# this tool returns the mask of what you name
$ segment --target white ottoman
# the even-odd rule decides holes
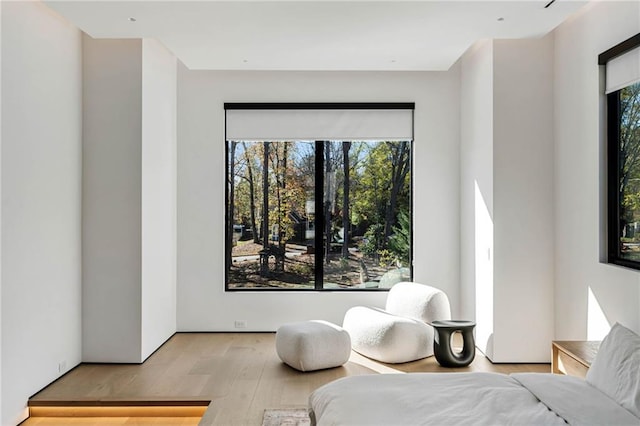
[[[276,331],[276,350],[280,359],[289,366],[300,371],[310,371],[341,366],[348,361],[351,349],[351,342],[349,334],[341,327],[326,321],[317,320],[284,324]]]

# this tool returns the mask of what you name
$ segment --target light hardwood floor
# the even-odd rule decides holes
[[[449,369],[439,366],[434,357],[399,365],[378,363],[353,352],[348,363],[342,367],[314,372],[302,373],[292,369],[282,363],[275,352],[275,333],[177,333],[141,365],[96,364],[82,364],[34,396],[31,400],[35,404],[75,401],[79,402],[158,401],[206,400],[211,401],[200,425],[261,425],[264,408],[305,407],[310,393],[321,385],[342,377],[355,375],[418,372],[455,372],[484,371],[508,373],[515,372],[550,372],[550,364],[493,364],[477,351],[475,361],[467,368]]]
[[[21,424],[21,426],[122,426],[197,426],[200,418],[182,417],[97,417],[93,418],[83,417],[31,417]]]

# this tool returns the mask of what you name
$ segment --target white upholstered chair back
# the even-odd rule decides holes
[[[438,320],[447,320],[451,319],[450,305],[447,295],[439,289],[427,285],[411,282],[401,282],[394,285],[389,292],[386,303],[385,311],[395,315],[412,318],[429,324],[433,321]]]

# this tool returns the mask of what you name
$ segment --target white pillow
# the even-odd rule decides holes
[[[597,354],[586,376],[586,381],[614,400],[637,417],[640,417],[640,336],[616,322],[602,342]]]

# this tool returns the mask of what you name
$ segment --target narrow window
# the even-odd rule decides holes
[[[640,34],[606,51],[599,56],[599,65],[606,65],[607,127],[608,230],[608,262],[640,270],[640,46]]]

